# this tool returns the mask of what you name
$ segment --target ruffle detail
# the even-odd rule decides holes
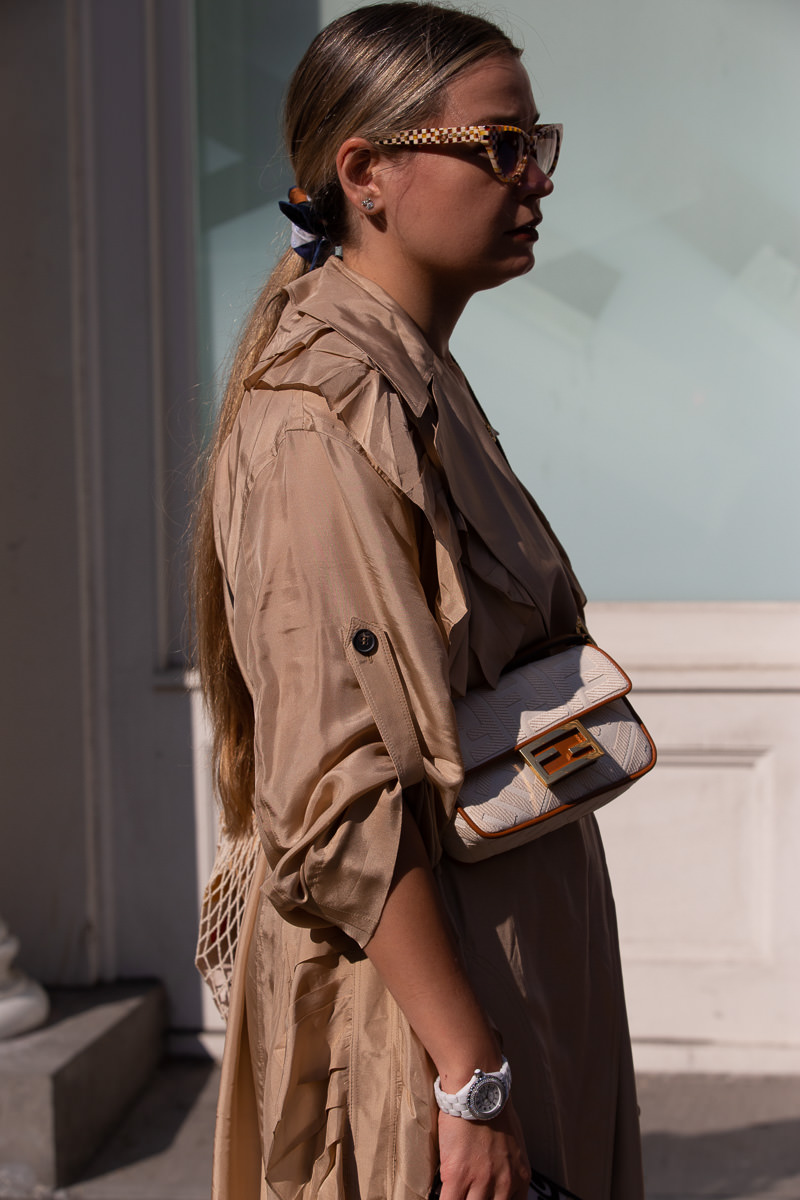
[[[268,1185],[279,1200],[296,1200],[300,1197],[334,1200],[346,1194],[345,1176],[348,1123],[347,1109],[352,1019],[348,997],[329,954],[322,954],[318,961],[301,962],[294,971],[286,1020],[286,1038],[280,1083],[276,1096],[263,1098],[264,1110],[276,1118],[265,1164],[265,1174]],[[268,1089],[272,1079],[268,1068]]]
[[[266,1150],[265,1177],[271,1194],[281,1200],[334,1200],[357,1195],[363,1200],[426,1200],[436,1168],[435,1110],[430,1102],[433,1071],[428,1057],[369,960],[356,957],[346,969],[328,941],[314,947],[309,934],[298,934],[306,957],[291,973],[289,1002],[286,1011],[284,1044],[273,1049],[274,1062],[267,1065],[262,1102],[266,1124],[272,1123],[273,1133]],[[263,913],[262,920],[272,921],[272,913]]]

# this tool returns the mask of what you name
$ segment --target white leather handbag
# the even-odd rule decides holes
[[[465,776],[454,819],[444,833],[444,847],[452,858],[471,863],[512,849],[591,812],[613,799],[654,766],[657,757],[654,743],[626,698],[632,682],[613,659],[595,645],[583,642],[517,668],[501,677],[496,689],[474,688],[455,704]]]

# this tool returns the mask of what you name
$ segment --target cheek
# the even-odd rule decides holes
[[[419,154],[392,179],[395,231],[407,254],[441,264],[463,264],[490,251],[494,254],[499,233],[515,222],[507,213],[508,197],[506,190],[492,177],[486,177],[474,164],[447,157]]]
[[[426,243],[447,234],[454,222],[458,222],[466,209],[457,190],[453,188],[443,171],[419,170],[414,173],[414,180],[397,195],[395,209],[398,229],[403,237],[413,242]]]
[[[487,180],[469,163],[431,157],[425,170],[418,173],[417,184],[409,195],[409,212],[414,211],[415,219],[431,230],[435,228],[439,237],[448,242],[469,230],[472,236],[496,221],[503,206],[504,198],[494,180]]]

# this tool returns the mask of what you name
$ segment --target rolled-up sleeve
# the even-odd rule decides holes
[[[253,693],[256,728],[256,811],[269,867],[264,891],[285,919],[303,925],[336,925],[363,946],[371,939],[393,876],[403,812],[403,784],[413,784],[421,827],[429,843],[437,840],[430,833],[448,817],[461,782],[461,765],[450,693],[446,646],[427,602],[420,571],[414,504],[384,477],[345,429],[333,419],[327,423],[302,422],[284,431],[274,453],[253,479],[243,517],[234,586],[233,632],[236,649]]]

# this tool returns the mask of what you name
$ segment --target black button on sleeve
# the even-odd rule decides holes
[[[376,650],[378,646],[378,638],[370,629],[362,628],[355,633],[352,639],[352,643],[356,651],[360,654],[367,656],[372,655]]]

